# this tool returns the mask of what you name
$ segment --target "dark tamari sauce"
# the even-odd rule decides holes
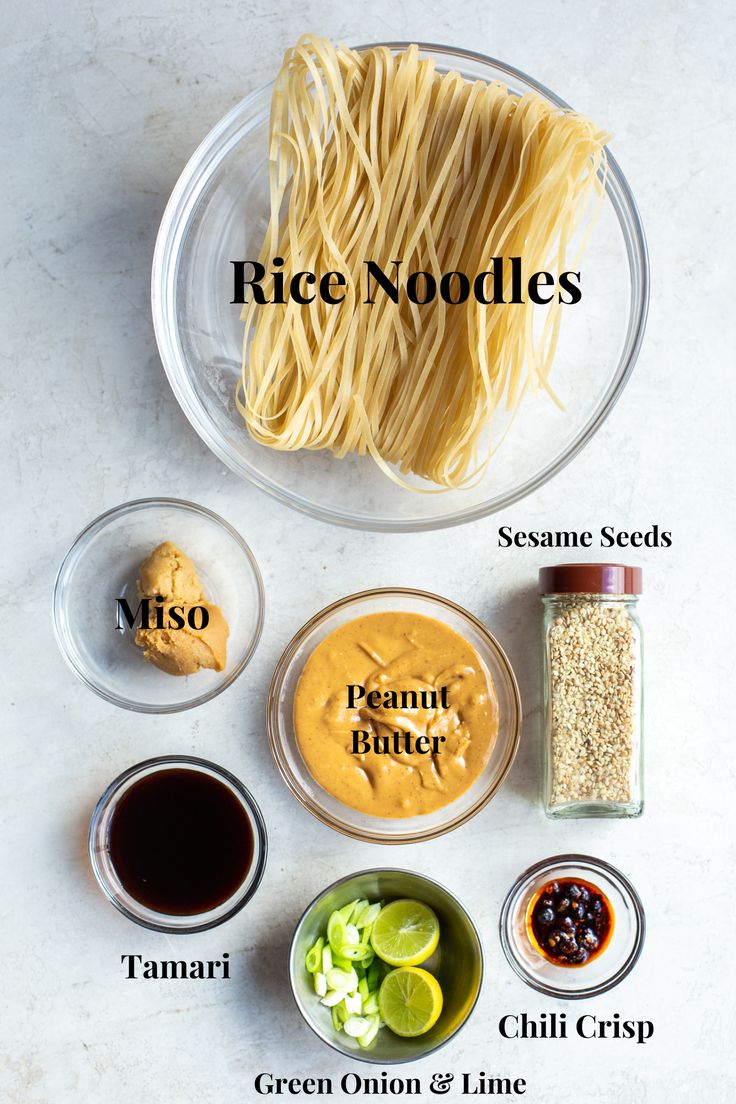
[[[177,768],[154,772],[135,783],[124,793],[112,814],[108,838],[109,855],[122,886],[139,903],[160,913],[179,916],[196,915],[214,909],[232,896],[245,880],[253,859],[254,841],[249,819],[240,801],[230,788],[216,778],[199,770]]]
[[[581,879],[562,879],[544,885],[532,901],[527,914],[527,928],[533,945],[545,958],[559,966],[577,967],[585,965],[600,954],[609,943],[613,931],[614,915],[610,902],[604,893],[593,884]]]

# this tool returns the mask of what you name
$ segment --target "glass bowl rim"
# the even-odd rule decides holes
[[[208,508],[192,501],[170,497],[144,497],[121,503],[103,512],[86,525],[74,539],[61,561],[54,584],[52,600],[52,614],[54,633],[61,654],[69,667],[82,683],[107,702],[131,711],[148,714],[163,715],[186,711],[210,701],[230,686],[246,668],[257,649],[263,629],[265,613],[265,593],[262,577],[254,554],[239,532],[222,517]],[[257,590],[257,613],[255,629],[247,649],[240,661],[227,676],[211,689],[190,700],[180,703],[157,705],[132,700],[104,689],[95,682],[67,639],[66,625],[67,617],[62,595],[71,574],[92,537],[116,519],[150,507],[171,507],[197,514],[213,522],[235,540],[248,561]]]
[[[485,978],[485,959],[482,939],[478,927],[462,901],[440,881],[418,871],[394,867],[371,867],[340,877],[320,891],[303,910],[294,928],[288,951],[288,965],[289,983],[293,999],[304,1021],[313,1033],[334,1051],[344,1057],[350,1057],[368,1064],[404,1065],[410,1062],[427,1058],[449,1043],[467,1024],[476,1008],[481,995]],[[433,1048],[420,1056],[411,1056],[394,1060],[380,1059],[365,1053],[347,1054],[332,1040],[321,1034],[318,1028],[305,1014],[297,997],[294,976],[294,960],[297,938],[307,917],[327,894],[358,877],[382,874],[410,875],[439,889],[464,916],[477,941],[479,965],[479,977],[477,989],[472,1003],[462,1022]]]
[[[606,147],[608,169],[604,187],[623,235],[628,263],[629,293],[628,323],[618,363],[603,396],[567,449],[518,487],[474,505],[429,518],[356,517],[335,506],[326,505],[279,486],[259,472],[250,461],[235,458],[197,414],[201,403],[188,380],[178,339],[173,287],[182,242],[194,203],[201,197],[213,170],[230,152],[242,118],[273,87],[273,80],[250,92],[219,119],[192,153],[178,177],[165,208],[156,237],[151,270],[151,303],[153,324],[158,350],[169,384],[190,425],[219,460],[231,470],[286,506],[319,520],[357,530],[383,532],[422,532],[454,527],[497,513],[535,492],[567,466],[590,441],[619,400],[638,359],[646,327],[650,289],[650,264],[644,227],[632,190],[616,159]],[[458,47],[420,41],[415,44],[423,51],[486,65],[526,85],[561,109],[572,110],[571,106],[549,88],[520,69],[491,56]],[[382,41],[355,46],[358,51],[380,46],[399,51],[414,43],[403,41]]]
[[[485,625],[465,608],[449,599],[425,590],[398,586],[372,588],[346,595],[317,611],[291,638],[284,648],[274,670],[267,696],[267,733],[273,757],[280,774],[292,794],[307,811],[323,824],[345,835],[363,842],[391,845],[419,843],[442,836],[468,822],[488,804],[498,791],[511,770],[520,744],[523,714],[519,688],[513,669],[504,649]],[[377,831],[356,828],[332,816],[308,796],[289,766],[282,751],[283,738],[278,720],[280,691],[298,646],[309,633],[333,613],[350,607],[359,601],[384,596],[418,598],[448,609],[471,623],[482,636],[506,675],[513,704],[513,715],[510,720],[509,747],[498,776],[470,808],[439,827],[412,833],[398,833],[389,837]]]
[[[185,755],[161,755],[144,760],[125,769],[110,782],[98,799],[90,818],[87,837],[87,846],[90,863],[96,880],[104,895],[127,919],[147,929],[170,934],[193,934],[213,929],[232,918],[253,898],[263,879],[268,853],[268,837],[264,819],[258,804],[243,782],[226,768],[201,757]],[[207,915],[202,913],[182,918],[192,923],[173,925],[164,922],[168,914],[160,913],[161,923],[137,916],[122,900],[113,894],[97,859],[96,836],[102,816],[118,791],[133,778],[151,773],[165,765],[175,769],[183,765],[183,769],[190,769],[204,773],[210,772],[230,785],[236,792],[247,813],[254,838],[254,856],[256,871],[248,891],[219,918],[199,923],[197,918]],[[124,891],[126,899],[136,900],[128,892]]]
[[[642,952],[646,934],[646,918],[644,908],[638,893],[629,879],[616,867],[602,859],[582,853],[565,853],[545,858],[530,866],[519,875],[507,893],[502,906],[499,921],[500,940],[507,961],[517,975],[531,988],[548,996],[564,999],[583,999],[599,995],[612,989],[627,977],[636,964]],[[633,945],[624,963],[608,978],[598,983],[576,991],[564,990],[537,978],[523,967],[516,955],[507,931],[514,919],[510,905],[523,884],[535,878],[542,873],[561,865],[573,865],[585,863],[608,877],[627,900],[634,916],[634,936]]]

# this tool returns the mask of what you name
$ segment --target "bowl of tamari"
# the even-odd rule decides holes
[[[218,122],[193,154],[172,193],[160,226],[152,271],[152,313],[159,350],[170,385],[192,427],[223,464],[292,508],[333,523],[382,531],[424,530],[463,523],[498,511],[537,489],[575,457],[608,417],[633,370],[643,338],[649,293],[649,269],[644,231],[631,190],[606,141],[627,125],[616,110],[597,120],[591,191],[577,202],[578,170],[551,156],[552,174],[540,192],[552,205],[572,194],[572,206],[523,226],[526,198],[512,194],[532,147],[542,149],[533,135],[502,136],[495,156],[489,148],[497,132],[480,109],[473,116],[474,137],[460,118],[435,119],[417,107],[424,64],[433,64],[436,81],[460,79],[454,108],[477,88],[502,114],[534,99],[554,126],[564,128],[569,106],[544,84],[498,59],[456,47],[399,42],[339,49],[338,64],[323,63],[333,47],[312,36],[287,52],[302,90],[317,86],[305,72],[310,63],[334,105],[326,73],[345,73],[354,97],[366,64],[371,74],[403,66],[396,97],[387,95],[373,112],[372,89],[365,89],[365,106],[350,103],[355,115],[373,121],[360,152],[348,141],[341,153],[346,171],[330,173],[332,120],[291,95],[284,69],[273,72],[281,99],[312,112],[301,143],[294,141],[293,122],[271,114],[274,84],[253,91]],[[316,276],[309,296],[330,270],[347,275],[356,292],[357,341],[348,321],[351,307],[317,298],[291,315],[311,349],[302,362],[291,335],[278,326],[258,336],[259,319],[269,326],[277,311],[276,280],[288,290],[297,268]],[[297,197],[306,223],[295,228],[300,264],[284,236],[294,149],[305,152],[300,181],[324,188],[324,205],[311,195]],[[393,282],[401,258],[400,322],[395,325],[385,294],[370,305],[357,277],[371,261]],[[259,257],[267,302],[257,310],[255,340],[244,340],[242,276]],[[467,429],[486,464],[475,473],[470,449],[462,478],[443,482],[442,465],[424,460],[456,435],[461,441],[443,471],[450,477]],[[493,257],[504,263],[505,292],[478,313],[474,282],[493,267]],[[401,222],[405,213],[423,210],[427,197],[406,192],[424,177],[437,205],[428,222]],[[517,324],[526,310],[519,333],[501,350],[488,346],[487,367],[476,358],[487,337]],[[431,133],[459,137],[460,153],[445,166],[446,147],[434,157]],[[540,256],[529,255],[550,224],[568,236],[563,259],[551,237]],[[480,206],[492,193],[487,181],[500,182],[499,211],[484,224]],[[339,235],[334,250],[313,224],[321,214]],[[582,295],[574,303],[559,281],[561,271],[570,271]],[[418,166],[415,181],[393,174],[394,166]],[[522,359],[516,352],[532,332],[538,345]],[[410,301],[411,279],[424,271],[435,281],[435,295],[422,275]],[[275,165],[287,186],[284,194],[268,182]],[[514,289],[516,257],[523,266],[523,295]],[[542,291],[534,300],[526,292],[539,273]],[[503,182],[507,154],[520,169]],[[402,442],[411,440],[412,456],[401,465]],[[371,223],[372,193],[380,194],[380,209]],[[555,147],[561,155],[576,148],[574,138]],[[415,106],[412,124],[403,115],[406,102]],[[546,363],[548,343],[557,344],[552,363]],[[280,214],[282,223],[272,235],[268,223]],[[324,175],[310,162],[322,156]],[[519,220],[502,216],[515,205]],[[392,362],[381,363],[390,343]],[[312,148],[318,131],[323,149]],[[384,150],[392,165],[379,163]]]
[[[124,916],[145,928],[175,934],[203,932],[225,922],[246,906],[258,889],[264,873],[267,853],[267,835],[264,821],[256,801],[240,780],[225,768],[193,756],[159,756],[130,767],[111,782],[101,796],[93,812],[88,830],[88,851],[93,872],[105,896]]]
[[[491,800],[512,766],[521,732],[521,703],[514,674],[501,645],[477,618],[450,600],[418,589],[381,588],[350,595],[317,612],[292,638],[277,664],[269,691],[267,711],[268,734],[275,761],[289,789],[303,806],[323,823],[356,839],[387,844],[418,842],[444,834],[469,820]]]

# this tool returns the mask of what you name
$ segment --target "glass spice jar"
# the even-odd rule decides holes
[[[642,667],[642,634],[636,606],[642,586],[642,569],[618,564],[560,564],[539,570],[539,587],[544,606],[544,713],[545,717],[544,804],[547,815],[554,818],[602,817],[637,817],[643,812]]]

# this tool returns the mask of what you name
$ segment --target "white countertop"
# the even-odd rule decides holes
[[[546,1],[508,5],[375,1],[361,9],[345,4],[162,0],[51,2],[9,11],[3,38],[6,267],[2,314],[7,488],[4,524],[4,759],[0,827],[3,850],[0,1098],[12,1104],[241,1102],[255,1100],[254,1074],[335,1078],[349,1071],[373,1072],[332,1053],[303,1024],[286,988],[285,949],[302,907],[333,878],[372,865],[403,865],[432,873],[462,897],[484,935],[488,976],[477,1011],[462,1033],[439,1055],[397,1072],[427,1080],[434,1071],[525,1077],[527,1100],[590,1099],[606,1104],[734,1099],[733,1046],[733,549],[734,537],[733,50],[736,13],[698,3]],[[547,486],[509,511],[461,529],[414,536],[367,535],[330,527],[291,513],[224,469],[197,438],[178,408],[159,364],[149,312],[149,267],[155,232],[169,191],[195,144],[234,102],[271,77],[285,45],[308,28],[348,41],[414,38],[469,46],[520,66],[612,129],[616,154],[638,198],[652,253],[653,288],[649,329],[637,369],[613,415],[586,450]],[[465,604],[487,621],[509,652],[520,682],[526,716],[522,748],[498,798],[469,825],[431,844],[389,850],[350,841],[315,822],[290,796],[271,761],[263,724],[266,687],[283,644],[311,613],[343,593],[382,583],[426,587]],[[249,541],[264,571],[267,623],[256,657],[243,677],[222,697],[191,713],[155,718],[126,713],[96,698],[71,675],[56,649],[48,613],[57,564],[78,531],[99,512],[129,498],[161,494],[192,498],[223,514]],[[539,806],[538,566],[559,556],[496,548],[498,524],[527,529],[666,528],[674,545],[629,556],[644,567],[647,662],[647,810],[635,822],[548,822]],[[87,819],[100,791],[122,768],[168,751],[210,756],[243,778],[259,800],[270,830],[270,857],[260,893],[237,918],[208,934],[175,940],[136,927],[110,908],[93,880],[84,850]],[[583,850],[608,859],[629,874],[647,906],[648,940],[637,970],[617,990],[583,1005],[543,1000],[513,975],[501,952],[496,930],[502,897],[518,873],[536,859],[566,850]],[[506,1041],[496,1030],[500,1016],[525,1011],[652,1019],[655,1035],[645,1046],[614,1040]],[[210,958],[228,950],[233,964],[230,982],[133,982],[124,979],[119,955]]]

